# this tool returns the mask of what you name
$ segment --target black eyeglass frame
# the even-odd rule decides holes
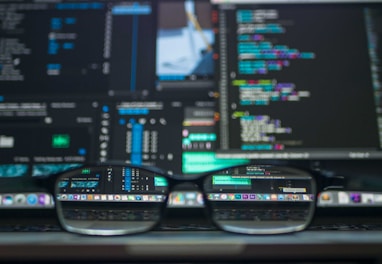
[[[329,188],[342,188],[337,182],[341,177],[329,177],[318,172],[295,166],[283,166],[272,164],[245,164],[223,168],[196,175],[189,176],[186,178],[182,175],[172,175],[157,167],[132,165],[128,163],[118,162],[103,163],[89,164],[74,168],[57,174],[41,177],[37,180],[39,185],[47,189],[53,197],[56,211],[61,227],[66,231],[73,233],[88,235],[103,235],[107,236],[136,234],[148,232],[157,229],[160,225],[168,206],[168,200],[171,192],[178,186],[182,184],[194,184],[202,194],[204,205],[206,215],[213,225],[220,230],[235,233],[254,235],[266,235],[290,233],[304,230],[309,226],[314,218],[318,195],[319,191],[325,190]],[[137,230],[133,232],[115,230],[102,232],[102,230],[95,232],[91,230],[86,230],[69,227],[63,224],[61,219],[63,218],[60,202],[57,201],[57,182],[60,177],[69,177],[84,168],[95,167],[105,168],[114,166],[127,167],[134,169],[138,169],[148,171],[157,174],[161,177],[165,177],[168,183],[168,189],[163,203],[161,204],[159,221],[148,229],[142,230]],[[227,228],[215,221],[212,215],[212,207],[203,185],[206,178],[217,172],[245,166],[271,166],[282,169],[291,170],[308,175],[312,177],[312,194],[314,194],[314,201],[306,222],[304,225],[296,226],[292,228],[285,228],[260,231],[252,232],[249,228],[246,233],[242,228]]]

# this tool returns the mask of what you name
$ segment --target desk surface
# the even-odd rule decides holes
[[[279,262],[303,260],[307,261],[348,261],[352,263],[370,261],[374,263],[382,263],[382,231],[375,232],[371,231],[306,231],[287,235],[251,236],[231,234],[218,231],[161,231],[131,236],[109,237],[91,237],[59,232],[33,233],[35,232],[0,233],[0,261],[51,261],[55,260],[66,261],[80,260],[104,262],[119,261],[146,261],[150,262],[179,261],[195,262],[204,261],[262,261],[269,260]]]

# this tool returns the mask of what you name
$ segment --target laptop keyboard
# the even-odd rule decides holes
[[[307,228],[310,231],[382,231],[382,224],[354,224],[336,223],[331,224],[313,225]],[[0,225],[0,232],[60,232],[64,230],[58,225],[51,224],[31,225],[26,225],[11,224],[7,225]],[[218,229],[213,226],[206,224],[168,224],[159,226],[156,231],[213,231]]]
[[[36,225],[38,224],[31,225],[11,224],[7,225],[1,225],[0,228],[0,232],[57,232],[62,231],[62,228],[58,225],[46,224]]]
[[[330,230],[337,231],[369,231],[367,230],[374,231],[382,231],[382,223],[380,224],[374,224],[376,223],[370,224],[353,224],[337,223],[335,224],[314,225],[313,225],[308,228],[309,230],[314,231],[332,231]]]

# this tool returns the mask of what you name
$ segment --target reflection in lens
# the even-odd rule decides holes
[[[56,189],[57,202],[56,206],[60,221],[64,228],[73,232],[94,235],[114,235],[129,234],[147,231],[153,228],[158,222],[160,218],[162,208],[165,203],[168,190],[168,184],[166,179],[155,173],[144,169],[124,166],[117,166],[105,167],[91,167],[78,169],[64,174],[57,180]]]
[[[297,231],[304,229],[310,222],[314,213],[316,192],[315,182],[312,176],[306,172],[290,168],[270,166],[259,166],[251,165],[249,166],[243,166],[217,172],[206,178],[204,187],[213,218],[216,224],[227,231],[250,234],[273,234]]]

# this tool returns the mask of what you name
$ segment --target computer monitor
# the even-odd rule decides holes
[[[269,1],[167,0],[7,0],[0,3],[0,174],[1,208],[52,208],[52,198],[32,184],[35,177],[56,173],[88,163],[118,161],[139,165],[154,165],[174,174],[189,175],[259,160],[296,160],[315,166],[328,159],[336,164],[344,159],[347,167],[349,160],[378,161],[381,157],[381,107],[379,21],[381,17],[382,3],[378,1]],[[174,192],[170,197],[179,206],[200,206],[199,195],[193,189]]]

